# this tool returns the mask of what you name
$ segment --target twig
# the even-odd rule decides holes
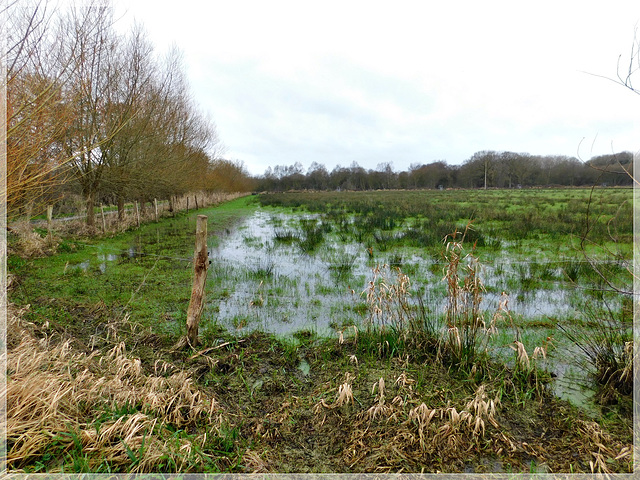
[[[214,347],[211,347],[198,352],[190,357],[189,356],[189,360],[191,360],[211,351],[219,349],[232,343],[234,343],[234,341],[228,341]],[[246,339],[242,339],[235,341],[235,343],[242,343],[246,341]]]

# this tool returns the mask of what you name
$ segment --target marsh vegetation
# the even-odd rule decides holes
[[[57,254],[43,258],[9,257],[12,307],[8,340],[10,397],[20,391],[9,404],[9,468],[22,471],[131,472],[155,471],[228,472],[627,472],[631,470],[632,295],[627,295],[631,281],[631,189],[569,189],[563,190],[292,193],[243,198],[209,210],[210,269],[198,348],[174,348],[185,331],[186,308],[189,298],[194,217],[183,214],[106,239],[59,238]],[[26,386],[37,383],[62,385],[45,407]]]

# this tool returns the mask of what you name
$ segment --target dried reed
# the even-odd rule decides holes
[[[446,247],[443,255],[446,263],[443,280],[447,283],[447,304],[445,313],[448,331],[441,346],[441,354],[450,357],[451,361],[461,367],[470,367],[476,363],[478,354],[486,351],[489,336],[496,333],[495,322],[496,314],[492,319],[488,328],[484,319],[484,314],[480,307],[485,288],[480,278],[481,265],[473,250],[465,255],[464,240],[472,224],[468,224],[462,236],[457,230],[452,234],[445,237]]]
[[[71,340],[55,345],[49,338],[39,340],[30,334],[27,327],[16,316],[16,309],[9,308],[8,330],[16,329],[23,338],[19,344],[10,346],[7,353],[7,384],[2,394],[6,399],[7,425],[7,466],[9,470],[25,468],[52,452],[57,452],[62,459],[71,461],[74,450],[86,460],[86,470],[90,471],[106,463],[113,471],[151,472],[158,468],[161,459],[174,468],[185,468],[204,459],[191,455],[191,442],[186,439],[172,439],[165,427],[184,428],[205,425],[215,431],[222,421],[222,410],[215,400],[198,390],[184,370],[167,377],[144,374],[139,360],[127,357],[124,343],[120,343],[105,355],[95,351],[89,355],[74,350]],[[52,464],[46,467],[51,471],[59,471],[64,465]]]
[[[33,225],[26,221],[22,221],[11,224],[11,230],[17,237],[17,241],[9,244],[10,249],[16,254],[24,258],[32,258],[50,255],[56,251],[60,239],[54,235],[46,235],[43,237],[33,229]]]
[[[408,302],[410,283],[409,277],[398,268],[393,269],[396,278],[392,278],[392,269],[387,265],[377,265],[373,270],[373,278],[362,293],[366,295],[366,299],[369,309],[369,314],[367,320],[367,327],[377,326],[383,329],[391,327],[401,331],[405,331],[410,317],[410,311]]]

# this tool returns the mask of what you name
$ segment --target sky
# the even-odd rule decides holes
[[[160,55],[175,45],[183,53],[186,73],[196,105],[215,122],[227,159],[242,162],[250,174],[261,175],[268,166],[302,164],[306,170],[313,162],[324,164],[330,172],[337,165],[348,167],[354,162],[369,170],[390,161],[396,171],[407,170],[412,165],[442,160],[459,165],[481,149],[571,156],[586,160],[597,155],[640,149],[640,96],[610,81],[617,78],[619,60],[622,73],[628,69],[634,35],[640,24],[640,4],[637,0],[585,1],[561,0],[528,2],[466,1],[381,1],[181,0],[114,0],[120,29],[139,21]]]

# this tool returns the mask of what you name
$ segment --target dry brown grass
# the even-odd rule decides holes
[[[400,471],[404,468],[414,471],[421,464],[434,468],[430,459],[438,457],[449,463],[454,458],[463,456],[467,452],[484,448],[488,445],[493,445],[490,450],[494,455],[504,442],[491,442],[502,433],[496,417],[500,403],[497,397],[490,398],[483,385],[479,386],[474,395],[461,405],[439,405],[430,407],[414,389],[415,381],[404,370],[392,383],[381,377],[368,389],[356,388],[354,375],[347,374],[344,383],[338,387],[337,399],[329,405],[322,399],[313,409],[320,427],[326,422],[329,416],[335,416],[349,428],[349,437],[343,452],[343,460],[347,466],[355,471],[387,473]],[[360,392],[360,398],[353,401],[353,390]],[[349,402],[343,394],[348,384]],[[351,403],[351,408],[346,410],[338,407]],[[370,399],[362,398],[366,391],[370,392]],[[335,387],[326,391],[329,396],[335,391]]]
[[[243,456],[242,461],[248,471],[252,473],[266,473],[271,472],[273,467],[270,464],[270,463],[260,456],[257,452],[247,448]]]
[[[351,445],[347,448],[345,461],[352,467],[357,465],[366,471],[389,472],[396,472],[405,468],[415,469],[416,465],[430,463],[425,461],[429,458],[449,459],[462,456],[466,452],[486,443],[487,429],[493,427],[492,436],[497,434],[499,426],[494,416],[498,403],[496,399],[488,399],[481,385],[473,398],[464,406],[430,407],[413,393],[410,380],[405,377],[395,383],[399,388],[398,394],[389,403],[385,398],[382,378],[377,384],[378,393],[373,404],[368,410],[358,413],[358,422],[351,435]]]
[[[366,298],[369,311],[367,322],[367,327],[376,326],[382,329],[392,327],[396,328],[401,331],[406,331],[410,317],[408,301],[410,294],[410,278],[398,268],[392,268],[386,264],[382,266],[378,265],[373,268],[373,278],[362,293]]]
[[[59,242],[59,238],[54,235],[47,235],[43,237],[33,229],[33,227],[29,222],[24,221],[11,224],[11,230],[17,237],[17,241],[10,244],[12,252],[24,258],[33,258],[47,256],[55,252]]]
[[[187,371],[179,371],[167,377],[144,374],[139,359],[128,357],[124,343],[118,344],[105,354],[97,351],[88,354],[74,350],[72,340],[56,343],[47,337],[37,339],[29,325],[19,319],[20,312],[10,306],[8,313],[7,385],[3,393],[6,399],[8,452],[7,465],[9,470],[19,470],[54,451],[64,460],[74,449],[83,453],[88,471],[106,463],[114,471],[152,472],[162,463],[171,464],[173,469],[187,469],[198,463],[197,455],[192,455],[192,442],[186,439],[172,439],[166,427],[185,428],[205,425],[209,431],[218,429],[222,420],[222,409],[215,400],[195,387]],[[60,471],[62,464],[49,464],[50,471]],[[206,439],[197,437],[193,442],[204,443]]]
[[[582,454],[593,459],[588,461],[592,473],[612,473],[609,465],[607,461],[609,459],[630,461],[632,457],[632,450],[631,446],[625,446],[612,440],[611,436],[604,432],[596,422],[592,421],[578,420],[578,430],[586,442],[578,447]]]
[[[352,386],[352,382],[355,376],[348,372],[346,372],[344,382],[338,386],[336,398],[332,404],[327,404],[325,400],[323,399],[313,407],[313,411],[317,414],[322,411],[323,407],[329,409],[335,409],[354,402]],[[331,389],[328,393],[336,389]]]

